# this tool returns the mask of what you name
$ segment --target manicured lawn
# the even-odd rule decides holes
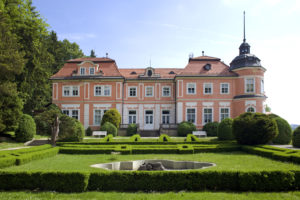
[[[3,170],[14,171],[47,170],[61,170],[66,171],[70,170],[89,171],[100,171],[101,169],[92,168],[90,165],[100,163],[105,163],[119,161],[137,160],[148,159],[162,159],[181,160],[194,161],[211,162],[216,164],[217,166],[202,170],[229,170],[250,171],[275,170],[300,170],[300,165],[298,165],[276,161],[270,159],[244,153],[245,152],[229,152],[227,153],[210,153],[188,154],[183,155],[181,154],[161,154],[127,155],[114,155],[106,154],[84,155],[80,155],[58,154],[57,156],[40,160],[33,161],[27,164],[19,166],[15,166],[3,169]]]
[[[37,200],[62,199],[67,200],[86,199],[93,200],[97,199],[106,200],[123,200],[132,199],[136,200],[140,199],[147,200],[154,200],[179,199],[190,200],[194,199],[217,200],[255,200],[296,200],[300,199],[300,192],[259,193],[250,192],[244,193],[236,193],[214,192],[180,192],[176,193],[172,192],[164,193],[128,193],[106,192],[95,192],[73,193],[69,194],[69,193],[43,192],[2,192],[0,195],[0,199],[7,199]]]
[[[0,145],[0,150],[9,148],[22,147],[25,145],[23,143],[19,143],[15,142],[11,141],[13,142],[1,142]]]
[[[97,138],[90,136],[86,136],[84,140],[84,142],[99,142],[103,140],[103,136],[102,138]],[[114,137],[113,141],[116,142],[130,142],[130,137]],[[218,137],[207,137],[203,138],[199,138],[200,141],[205,142],[211,142],[218,141],[217,138]],[[183,141],[187,138],[185,137],[171,137],[171,142],[185,142]],[[141,137],[141,142],[157,142],[158,138],[149,138],[143,137],[142,139]]]

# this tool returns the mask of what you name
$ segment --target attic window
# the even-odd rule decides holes
[[[150,78],[152,75],[152,70],[148,70],[147,74]]]
[[[175,72],[174,71],[170,71],[169,74],[175,74]]]
[[[133,71],[129,74],[133,75],[138,74],[134,71]]]
[[[211,64],[206,64],[204,67],[204,69],[208,71],[211,70]]]

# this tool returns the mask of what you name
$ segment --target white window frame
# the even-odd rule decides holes
[[[78,85],[73,86],[69,85],[65,85],[64,87],[63,85],[62,92],[62,96],[65,97],[79,97],[80,95],[80,86]],[[73,95],[73,89],[74,91],[73,87],[77,87],[78,89],[78,95]],[[66,87],[69,87],[70,88],[69,93],[69,95],[65,95],[64,92]]]
[[[261,94],[264,94],[265,90],[264,92],[264,79],[261,79],[260,83],[262,84],[260,86]]]
[[[212,113],[212,118],[211,122],[214,122],[214,109],[211,107],[204,107],[202,110],[202,124],[204,125],[209,122],[205,122],[204,114],[205,116],[204,110],[207,109],[211,109],[212,111],[211,115]]]
[[[84,67],[80,67],[80,75],[85,75],[86,73],[86,68]],[[85,73],[82,73],[83,72]]]
[[[136,124],[138,120],[137,119],[137,110],[128,110],[128,124]],[[130,114],[130,111],[135,111],[135,114]],[[132,119],[132,123],[130,123],[130,116]],[[135,123],[134,120],[134,116],[135,118]]]
[[[248,108],[247,106],[245,112],[249,112],[248,111],[249,108],[253,108],[254,110],[253,114],[254,113],[256,112],[256,107],[252,106],[248,106]]]
[[[220,94],[230,94],[230,84],[228,83],[223,82],[225,83],[220,83]],[[228,88],[228,92],[227,93],[223,93],[222,89],[224,88],[221,86],[225,85],[226,84]]]
[[[245,88],[243,89],[245,89],[245,93],[255,93],[255,78],[253,77],[248,77],[244,79]],[[249,80],[252,79],[253,81],[253,91],[247,91],[247,81]]]
[[[111,90],[112,92],[111,85],[94,85],[94,96],[98,97],[100,96],[105,97],[110,97],[111,95]],[[100,95],[96,94],[96,87],[100,87],[100,92],[101,90]],[[109,88],[109,95],[105,95],[105,89],[106,89]]]
[[[128,97],[137,97],[138,93],[137,95],[137,87],[135,86],[132,86],[128,87]],[[135,95],[136,96],[131,96],[130,93],[130,89],[132,89],[135,88],[135,92],[136,90]]]
[[[203,93],[204,95],[208,95],[213,94],[213,83],[203,83]],[[206,91],[205,90],[207,85],[210,85],[211,91],[210,93],[206,93]]]
[[[221,116],[222,116],[221,110],[224,109],[228,109],[228,117],[226,117],[226,118],[230,118],[230,107],[220,107],[219,110],[219,121],[221,122],[223,120]],[[225,119],[225,118],[224,118],[224,119]]]
[[[162,97],[170,97],[171,95],[171,87],[169,86],[163,86],[162,89]],[[168,88],[169,92],[169,95],[164,95],[164,88]]]
[[[95,73],[95,67],[89,67],[89,73],[90,75],[94,75]],[[91,70],[93,70],[93,73],[91,73]]]
[[[186,85],[186,94],[189,95],[195,95],[196,93],[196,83],[194,82],[188,82]],[[190,84],[193,85],[194,89],[194,93],[189,93],[189,89],[188,91],[189,87]]]
[[[100,126],[103,116],[106,111],[108,111],[108,109],[100,109],[97,108],[93,109],[93,124],[96,126]],[[95,112],[96,110],[100,110],[100,123],[96,123],[95,118]]]
[[[78,119],[76,120],[80,121],[80,109],[62,109],[62,114],[65,110],[66,111],[70,112],[68,114],[68,116],[74,118],[73,115],[73,111],[78,111]]]
[[[187,107],[186,110],[186,117],[185,115],[186,119],[185,117],[186,121],[188,121],[188,109],[194,109],[195,111],[195,122],[192,123],[196,125],[197,121],[197,108],[193,107]]]
[[[154,95],[154,87],[152,86],[145,86],[145,97],[153,97]],[[149,89],[150,87],[152,91],[151,95],[147,95],[147,89]]]
[[[171,113],[170,110],[165,109],[161,111],[161,123],[164,124],[170,124],[171,115],[169,114]],[[168,118],[167,122],[168,120],[168,123],[162,123],[164,122],[163,118],[166,117]],[[163,114],[164,111],[168,111],[170,113],[168,114]]]

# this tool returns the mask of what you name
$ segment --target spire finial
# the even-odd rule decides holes
[[[243,12],[244,16],[244,35],[243,42],[246,42],[245,29],[245,11]]]

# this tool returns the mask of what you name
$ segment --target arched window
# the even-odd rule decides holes
[[[255,108],[251,106],[247,108],[246,112],[250,112],[254,113],[255,112]]]

